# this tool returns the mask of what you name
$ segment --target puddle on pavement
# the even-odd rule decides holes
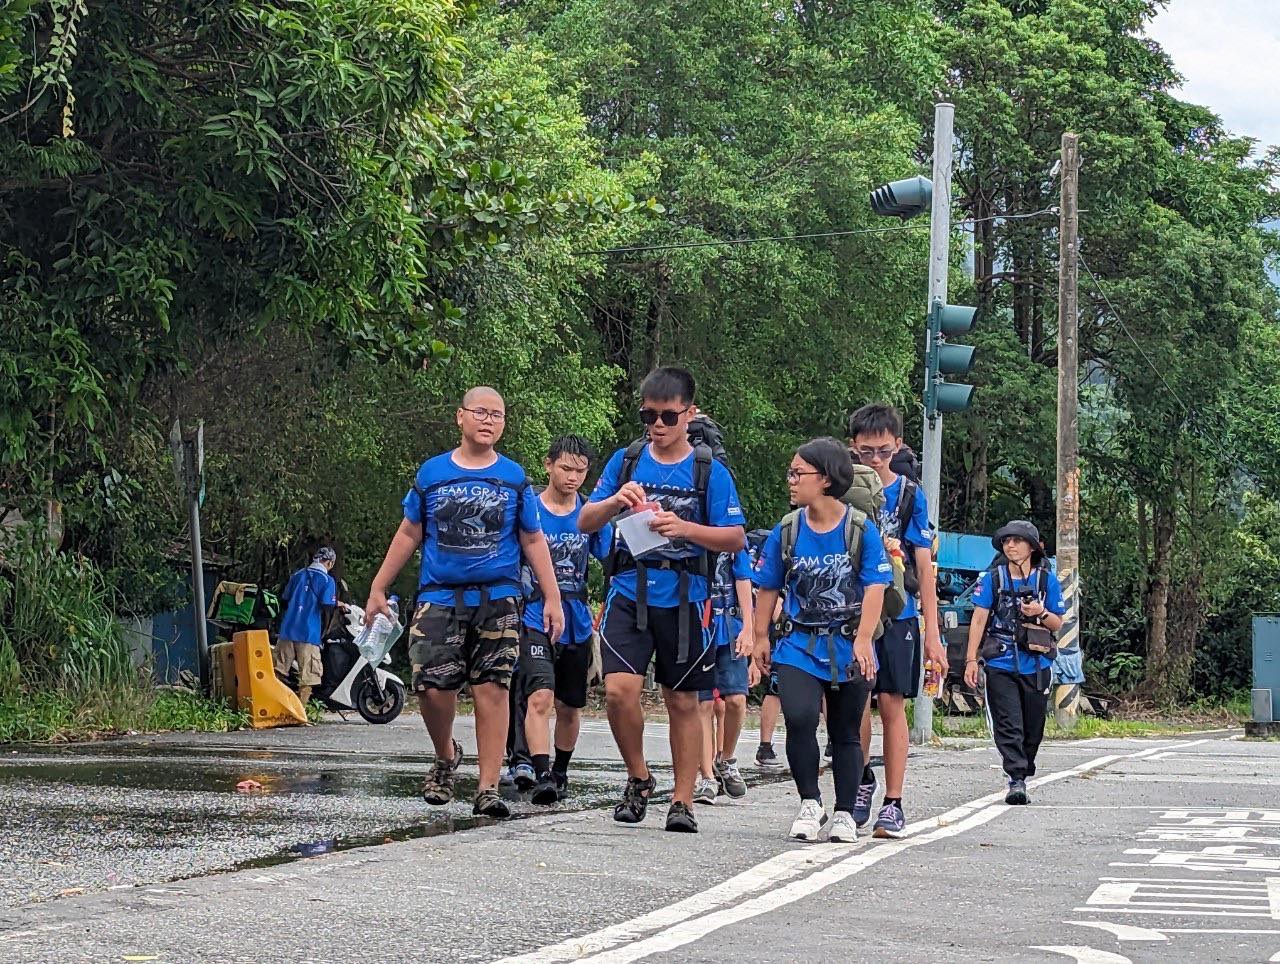
[[[498,822],[481,817],[434,808],[422,803],[421,820],[405,824],[403,810],[388,815],[389,827],[368,831],[371,822],[376,828],[377,800],[420,800],[421,785],[430,763],[429,755],[402,755],[371,759],[369,755],[319,752],[305,766],[297,753],[275,753],[257,748],[209,748],[203,752],[184,747],[97,745],[92,748],[31,748],[25,753],[0,756],[0,795],[5,787],[66,786],[177,793],[224,794],[248,800],[297,795],[336,796],[370,801],[359,832],[296,843],[279,852],[211,871],[215,873],[273,866],[330,853],[449,834]],[[511,786],[502,788],[502,796],[513,804],[513,820],[613,806],[626,776],[620,763],[573,762],[569,798],[552,807],[535,807]],[[163,815],[136,815],[134,828],[166,836],[175,845],[187,829],[204,826],[212,819],[223,827],[241,828],[250,837],[268,816],[260,812],[210,812],[203,805],[175,800],[175,806]],[[469,773],[458,774],[456,800],[468,804],[477,791],[473,757]],[[750,774],[749,785],[777,782],[779,775]],[[244,780],[255,780],[262,788],[248,793],[237,792],[236,785]],[[670,785],[670,767],[654,767],[661,784]],[[92,816],[67,805],[65,817]],[[657,803],[669,799],[669,792],[654,796]],[[52,800],[45,813],[61,808]]]

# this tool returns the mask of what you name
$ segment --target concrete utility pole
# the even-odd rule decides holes
[[[1079,552],[1078,374],[1078,173],[1080,160],[1077,134],[1067,133],[1062,136],[1059,277],[1056,518],[1057,526],[1056,556],[1057,572],[1062,587],[1066,613],[1058,642],[1060,654],[1078,654],[1080,647]],[[1080,700],[1080,684],[1060,684],[1054,691],[1055,716],[1059,726],[1070,727],[1075,723]]]
[[[954,150],[953,135],[954,105],[944,102],[935,104],[929,268],[927,311],[931,317],[936,302],[947,303],[951,216],[951,188]],[[929,510],[931,526],[936,532],[940,515],[940,486],[942,443],[942,418],[940,414],[926,415],[921,457],[922,461],[923,487]],[[910,736],[913,744],[921,745],[932,737],[933,700],[922,693],[914,701],[914,718]],[[931,342],[936,335],[931,329],[926,347],[926,357],[930,357],[934,347]],[[926,380],[934,379],[930,366],[926,365]],[[930,397],[930,386],[926,385],[926,397]]]

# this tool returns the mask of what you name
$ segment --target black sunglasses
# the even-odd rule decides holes
[[[652,426],[660,420],[664,426],[671,427],[676,425],[682,415],[688,411],[689,407],[678,410],[666,410],[658,411],[647,407],[640,409],[639,416],[642,423],[647,426]]]

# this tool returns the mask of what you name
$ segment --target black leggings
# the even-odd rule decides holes
[[[827,730],[832,746],[832,765],[836,796],[835,810],[852,812],[865,762],[859,734],[861,717],[868,700],[871,684],[860,678],[834,687],[830,682],[788,665],[776,665],[782,708],[786,724],[786,749],[788,761],[797,789],[802,799],[822,800],[818,784],[820,755],[816,734],[822,699],[825,694],[827,709]]]

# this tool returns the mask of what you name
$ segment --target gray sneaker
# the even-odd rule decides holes
[[[742,798],[746,793],[747,787],[742,777],[735,757],[715,762],[716,775],[721,789],[732,798]]]
[[[696,785],[693,800],[694,804],[714,805],[717,794],[717,785],[711,780],[702,776]]]
[[[455,739],[453,743],[453,756],[451,760],[441,760],[437,758],[430,774],[424,783],[421,793],[426,803],[437,806],[447,805],[454,800],[454,785],[457,771],[463,760],[463,752],[461,744]]]

